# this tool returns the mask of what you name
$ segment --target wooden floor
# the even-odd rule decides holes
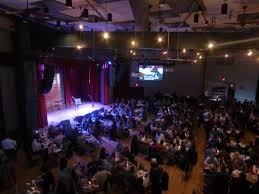
[[[197,152],[198,152],[198,161],[196,165],[193,169],[192,173],[189,179],[187,180],[184,179],[184,172],[178,168],[174,166],[169,166],[165,165],[161,166],[168,172],[169,176],[169,191],[163,193],[174,194],[192,194],[193,190],[195,190],[197,194],[202,194],[203,182],[203,164],[204,154],[206,143],[206,136],[205,132],[203,128],[198,128],[194,130],[194,134]],[[25,167],[23,159],[25,158],[22,151],[19,152],[17,167],[16,166],[17,178],[17,190],[24,188],[26,182],[31,180],[40,175],[40,170],[39,170],[41,163],[32,168]],[[256,135],[251,132],[247,131],[242,141],[247,143],[250,140],[254,140]],[[137,156],[137,158],[145,167],[149,168],[151,163],[147,161],[141,156]],[[53,169],[53,173],[57,176],[58,174],[58,168]],[[74,156],[72,161],[70,163],[79,159],[77,156]],[[122,142],[127,145],[131,140],[127,140]],[[89,157],[84,157],[83,160],[89,160]],[[14,194],[15,192],[11,190],[10,194]],[[9,194],[6,191],[5,194]]]

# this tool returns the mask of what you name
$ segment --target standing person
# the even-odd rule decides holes
[[[137,140],[138,142],[137,137],[138,136],[134,135],[131,142],[131,155],[132,153],[135,157],[138,153],[138,145]]]
[[[162,194],[162,190],[161,181],[162,170],[159,168],[156,160],[152,159],[151,162],[150,178],[151,186],[151,194]]]
[[[56,192],[56,194],[75,194],[76,192],[74,182],[72,177],[72,173],[71,169],[67,167],[67,160],[65,158],[61,158],[60,161],[60,169],[58,182]]]

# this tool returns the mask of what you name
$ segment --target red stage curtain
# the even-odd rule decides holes
[[[69,66],[64,66],[63,70],[64,74],[64,85],[65,101],[66,105],[69,106],[72,104],[71,86],[70,83],[71,76],[70,75],[71,73],[70,72],[71,70]]]
[[[38,117],[39,123],[39,127],[43,128],[44,127],[48,125],[47,116],[46,104],[45,100],[45,96],[40,94],[40,90],[38,96],[39,99],[38,104],[39,116],[38,114],[39,119]],[[44,64],[39,64],[38,67],[38,84],[40,87],[41,83],[41,82],[43,78],[44,68]]]
[[[42,128],[48,125],[47,116],[46,104],[45,100],[45,96],[43,95],[39,95],[39,126]]]
[[[97,68],[95,62],[91,62],[84,60],[73,60],[55,59],[51,62],[64,72],[64,83],[66,104],[71,106],[72,102],[72,96],[77,97],[75,98],[80,98],[84,101],[90,101],[89,95],[91,95],[94,101],[100,101],[100,73]]]
[[[104,68],[103,72],[104,70],[104,103],[105,105],[109,104],[109,68],[107,67],[108,68]]]

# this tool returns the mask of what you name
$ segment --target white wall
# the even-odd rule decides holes
[[[141,86],[143,86],[145,95],[146,96],[152,95],[159,91],[165,93],[170,93],[174,92],[178,95],[193,96],[199,96],[201,93],[202,68],[201,64],[181,64],[173,66],[172,66],[174,70],[173,72],[165,72],[166,67],[164,67],[164,75],[163,80],[159,81],[140,81],[136,78],[131,78],[131,85],[133,86],[137,83]],[[131,72],[138,72],[138,64],[137,62],[133,62],[131,68]]]
[[[233,83],[235,87],[235,98],[241,101],[246,99],[254,101],[256,96],[257,82],[259,75],[259,63],[257,60],[256,56],[248,57],[246,54],[246,49],[241,51],[237,51],[231,54],[231,57],[233,57],[233,64],[228,66],[224,66],[220,64],[217,64],[216,57],[220,56],[220,53],[215,54],[215,53],[211,54],[207,61],[206,80],[206,90],[210,90],[213,85],[217,85],[222,84],[229,85]],[[221,78],[225,77],[226,79],[225,83],[222,83]]]

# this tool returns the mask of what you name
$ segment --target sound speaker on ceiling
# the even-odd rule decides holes
[[[228,12],[228,4],[227,3],[223,3],[221,7],[221,13],[222,15],[226,15]]]
[[[198,23],[199,21],[199,14],[195,13],[197,14],[194,14],[194,23]]]
[[[43,79],[41,80],[40,91],[41,94],[45,94],[49,93],[50,89],[51,90],[54,78],[55,70],[54,71],[54,66],[45,64],[45,67],[43,75]]]

